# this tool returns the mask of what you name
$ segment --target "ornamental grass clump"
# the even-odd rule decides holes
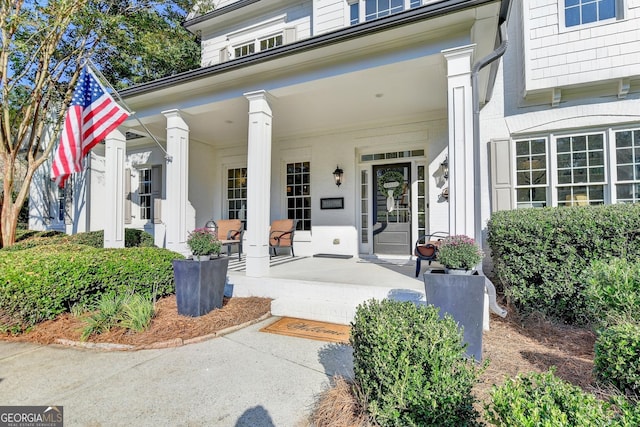
[[[478,246],[473,239],[465,235],[454,235],[444,239],[438,248],[438,252],[436,260],[446,268],[455,269],[461,269],[468,270],[473,268],[481,262],[483,256],[483,252]]]
[[[187,240],[187,244],[194,256],[201,256],[215,254],[219,254],[221,250],[221,242],[218,240],[216,232],[207,228],[198,228],[189,233]]]

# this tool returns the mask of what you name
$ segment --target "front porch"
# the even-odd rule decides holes
[[[348,324],[352,321],[357,305],[371,298],[381,299],[386,298],[417,302],[425,300],[422,276],[415,277],[415,261],[409,257],[386,258],[360,257],[345,259],[306,257],[291,257],[286,255],[272,258],[268,276],[258,278],[247,276],[244,271],[244,256],[241,262],[234,256],[230,261],[226,294],[240,297],[257,296],[273,298],[272,307],[272,315],[296,317],[342,324]]]

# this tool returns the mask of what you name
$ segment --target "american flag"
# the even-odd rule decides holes
[[[72,173],[80,172],[83,168],[82,161],[89,151],[127,118],[129,113],[117,104],[115,100],[109,95],[91,70],[86,65],[81,72],[70,104],[65,116],[65,121],[60,141],[52,166],[51,178],[56,181],[59,187],[63,187],[66,181]]]

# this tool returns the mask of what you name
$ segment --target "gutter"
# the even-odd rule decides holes
[[[166,88],[176,85],[266,62],[331,45],[417,22],[430,19],[493,2],[496,0],[446,0],[411,9],[383,18],[365,22],[338,30],[323,34],[244,57],[207,67],[202,67],[128,88],[119,92],[124,97],[131,97]]]
[[[510,4],[510,0],[503,0],[501,10],[499,28],[499,34],[500,44],[494,51],[474,64],[471,71],[472,100],[473,108],[473,137],[474,159],[474,194],[475,238],[476,242],[483,246],[482,225],[481,226],[482,211],[481,206],[482,198],[480,150],[481,150],[480,133],[480,107],[478,83],[478,77],[479,73],[483,68],[497,60],[503,56],[507,49],[508,41],[506,26],[506,21]],[[496,301],[496,290],[494,284],[484,274],[485,280],[485,285],[489,298],[489,307],[496,314],[504,318],[507,314],[507,310],[499,306]],[[483,274],[482,262],[477,269],[479,274]],[[489,88],[493,89],[493,83],[492,81]]]

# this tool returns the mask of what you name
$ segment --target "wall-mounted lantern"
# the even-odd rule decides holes
[[[441,172],[444,179],[448,179],[449,174],[448,161],[448,155],[440,165]]]
[[[333,173],[335,184],[339,187],[342,183],[343,175],[344,171],[338,166],[336,166],[336,168]]]

